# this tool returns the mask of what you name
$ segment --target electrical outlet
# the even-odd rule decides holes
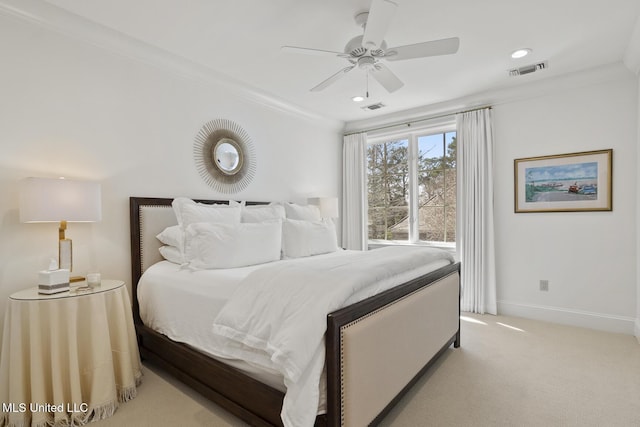
[[[540,292],[541,291],[549,291],[549,281],[547,280],[540,280],[539,285]]]

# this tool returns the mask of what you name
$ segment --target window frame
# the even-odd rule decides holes
[[[408,221],[409,225],[408,240],[393,240],[369,239],[367,231],[367,241],[370,248],[389,245],[418,245],[438,247],[444,249],[455,250],[457,242],[420,241],[419,236],[419,217],[418,212],[419,208],[418,152],[418,138],[431,135],[436,135],[451,132],[457,132],[455,118],[446,118],[437,122],[417,127],[408,125],[404,130],[386,131],[367,135],[367,146],[393,141],[408,140],[408,181],[409,199],[408,203],[409,213]],[[364,224],[368,223],[369,208],[368,204],[363,218]],[[367,193],[369,184],[367,180]]]

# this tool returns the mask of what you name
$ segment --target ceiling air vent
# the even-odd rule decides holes
[[[371,110],[371,111],[379,109],[385,106],[385,105],[381,103],[376,103],[378,104],[372,104],[367,106],[361,107],[362,109],[367,110]]]
[[[548,64],[547,60],[542,62],[536,63],[518,68],[509,70],[509,76],[518,76],[532,73],[538,71],[543,70],[548,68]]]

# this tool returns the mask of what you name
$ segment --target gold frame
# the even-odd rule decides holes
[[[73,267],[73,257],[72,240],[66,238],[65,233],[67,226],[67,221],[62,220],[64,221],[60,221],[59,230],[58,265],[58,269],[68,269],[71,274]],[[70,283],[81,281],[85,279],[83,276],[70,276]]]
[[[234,175],[239,172],[242,168],[244,163],[244,154],[242,149],[238,143],[232,139],[228,138],[222,138],[217,141],[211,150],[211,154],[213,163],[218,169],[222,173],[226,175]],[[223,144],[227,144],[232,146],[236,151],[238,158],[238,162],[236,166],[232,169],[227,170],[219,163],[220,161],[218,157],[218,150]]]
[[[195,139],[193,147],[194,160],[198,171],[202,178],[215,190],[222,193],[235,194],[245,189],[252,180],[256,172],[256,158],[252,141],[248,133],[239,124],[227,119],[215,119],[206,123],[200,130]],[[215,150],[218,144],[225,142],[229,143],[237,149],[241,161],[236,169],[230,171],[225,171],[215,161]]]
[[[518,159],[514,159],[514,213],[542,212],[612,211],[612,148],[603,150],[589,151]],[[595,173],[594,177],[584,174]]]

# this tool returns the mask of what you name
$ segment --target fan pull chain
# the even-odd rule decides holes
[[[367,72],[366,75],[366,97],[368,100],[369,96],[369,72]]]

